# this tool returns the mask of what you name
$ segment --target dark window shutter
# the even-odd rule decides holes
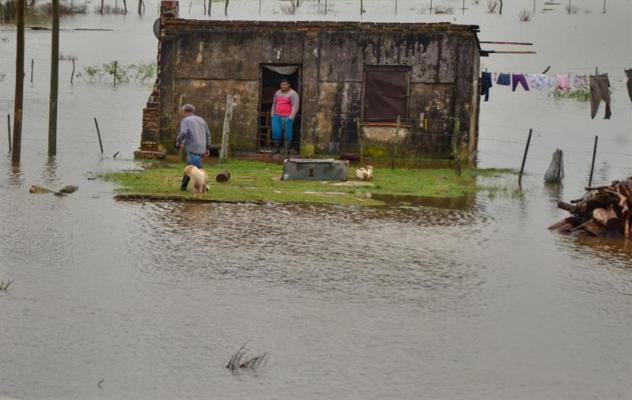
[[[366,122],[377,121],[395,121],[399,115],[402,119],[408,118],[408,112],[407,108],[408,100],[408,87],[407,82],[408,74],[408,70],[400,68],[395,69],[389,68],[367,68],[365,76],[365,101],[364,118]]]

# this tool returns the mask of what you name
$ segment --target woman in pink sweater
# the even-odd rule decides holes
[[[276,146],[276,150],[273,155],[280,153],[283,138],[285,138],[285,146],[286,152],[289,156],[289,146],[292,139],[292,125],[299,108],[299,96],[290,86],[289,81],[284,79],[280,84],[280,88],[274,96],[271,113],[272,121],[272,136]]]

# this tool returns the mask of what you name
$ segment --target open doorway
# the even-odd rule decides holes
[[[299,99],[302,100],[301,91],[301,86],[302,70],[300,65],[276,64],[262,64],[260,74],[261,78],[260,82],[261,86],[259,108],[258,135],[258,140],[257,147],[260,152],[271,152],[275,146],[272,138],[271,119],[271,109],[275,94],[279,87],[281,80],[287,79],[292,87],[299,95]],[[299,106],[298,112],[293,122],[293,130],[292,140],[290,147],[293,152],[300,153],[300,134],[302,106]]]

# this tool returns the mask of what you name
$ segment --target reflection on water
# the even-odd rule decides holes
[[[14,164],[12,163],[9,168],[10,170],[9,178],[8,182],[10,185],[17,186],[22,186],[23,182],[22,175],[22,171],[20,165],[21,164]]]
[[[46,184],[51,184],[57,182],[59,179],[58,173],[58,169],[55,157],[48,157],[45,167],[42,174],[42,181]]]
[[[462,197],[450,198],[425,197],[421,196],[403,195],[381,194],[371,194],[371,198],[381,201],[390,206],[417,206],[441,208],[456,209],[464,209],[471,208],[474,204],[475,195],[467,195]]]

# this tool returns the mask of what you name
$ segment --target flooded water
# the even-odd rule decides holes
[[[594,134],[600,136],[594,182],[599,183],[632,175],[632,107],[623,84],[623,67],[632,68],[632,5],[626,0],[608,0],[606,14],[601,14],[602,1],[574,1],[581,11],[567,16],[562,5],[546,12],[537,0],[537,12],[530,24],[517,21],[520,9],[531,9],[532,0],[507,4],[503,16],[486,14],[484,1],[461,14],[461,1],[444,3],[458,8],[455,16],[416,15],[419,2],[399,0],[401,20],[447,20],[481,24],[481,40],[535,42],[536,56],[495,55],[482,63],[493,72],[540,72],[550,64],[552,74],[609,72],[613,88],[613,119],[590,119],[588,103],[552,99],[545,91],[515,92],[495,86],[481,111],[480,165],[487,167],[519,168],[528,128],[535,129],[521,192],[513,175],[483,182],[499,189],[449,204],[407,202],[391,208],[369,209],[351,207],[119,202],[112,199],[113,185],[92,178],[99,173],[136,167],[130,157],[139,144],[141,111],[150,91],[149,83],[112,87],[106,83],[69,82],[71,64],[61,64],[59,154],[56,160],[46,160],[49,32],[27,31],[27,60],[36,59],[33,85],[27,68],[22,165],[13,169],[4,139],[0,140],[0,280],[15,280],[8,292],[0,292],[0,396],[21,399],[170,399],[174,398],[319,399],[626,399],[632,397],[632,261],[623,243],[550,234],[545,227],[565,215],[555,207],[556,200],[578,197],[587,182]],[[124,64],[153,60],[157,43],[151,32],[157,3],[152,2],[146,16],[83,16],[62,19],[62,27],[112,28],[113,32],[61,32],[61,52],[78,56],[78,68],[116,60]],[[15,31],[4,24],[0,31],[0,114],[12,113]],[[231,374],[223,364],[246,341],[250,354],[268,352],[268,364],[256,373]],[[299,18],[357,19],[354,2],[329,0],[327,16],[315,14],[318,2],[304,0]],[[562,186],[545,187],[541,180],[556,147],[565,150],[566,178]],[[32,183],[54,188],[77,183],[79,191],[67,197],[28,194]],[[392,2],[365,0],[365,19],[387,19]],[[279,9],[284,3],[264,1],[265,18],[290,18]],[[257,13],[245,1],[232,0],[231,7],[253,19]],[[92,118],[99,118],[106,155],[101,158]],[[193,3],[191,17],[201,12],[201,4]],[[182,3],[181,12],[186,18],[189,5]]]

